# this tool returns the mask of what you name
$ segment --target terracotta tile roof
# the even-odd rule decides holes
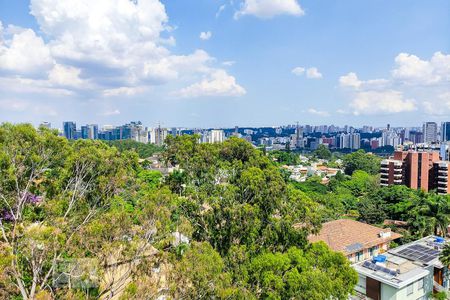
[[[311,235],[307,238],[311,243],[313,242],[324,241],[332,250],[342,252],[347,255],[384,243],[400,238],[402,235],[391,231],[389,228],[384,229],[357,221],[346,219],[341,219],[322,224],[322,230],[316,235]],[[381,232],[385,233],[382,238],[380,234]]]

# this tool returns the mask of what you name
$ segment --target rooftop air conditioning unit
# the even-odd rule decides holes
[[[386,232],[382,231],[379,233],[379,236],[382,238],[387,238],[391,236],[391,232],[389,231]]]

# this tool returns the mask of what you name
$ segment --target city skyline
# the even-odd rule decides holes
[[[275,2],[267,0],[215,1],[120,0],[106,1],[19,0],[15,1],[0,0],[0,121],[61,124],[65,120],[72,119],[82,123],[122,124],[132,119],[155,125],[161,120],[165,126],[195,127],[270,126],[297,122],[317,124],[326,123],[382,126],[386,124],[412,126],[428,121],[445,122],[450,116],[450,3],[446,1],[379,1],[375,2],[347,1],[343,3],[306,0],[287,0]]]

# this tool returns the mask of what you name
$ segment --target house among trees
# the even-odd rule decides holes
[[[308,239],[311,243],[321,241],[325,242],[332,250],[341,252],[349,258],[350,262],[354,263],[369,259],[377,255],[389,251],[389,243],[403,236],[388,229],[390,228],[384,229],[364,223],[348,219],[340,219],[322,224],[322,228],[318,234],[309,236]]]

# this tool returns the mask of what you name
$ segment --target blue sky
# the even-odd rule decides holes
[[[373,125],[391,124],[413,126],[427,120],[450,120],[450,1],[441,1],[281,0],[140,0],[135,4],[127,0],[72,1],[68,0],[0,0],[0,121],[33,122],[50,121],[58,127],[63,120],[74,120],[80,123],[118,124],[139,119],[148,125],[201,127],[281,125],[290,123]]]

